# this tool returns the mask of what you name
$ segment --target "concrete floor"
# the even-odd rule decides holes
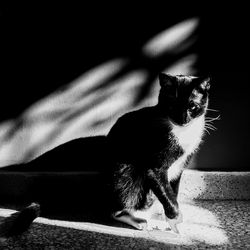
[[[242,249],[250,249],[250,201],[206,201],[204,200],[181,203],[181,208],[183,215],[184,222],[179,227],[180,235],[176,235],[170,231],[161,231],[157,230],[151,231],[140,231],[127,228],[121,226],[113,223],[104,223],[88,222],[87,215],[81,215],[73,217],[69,220],[62,215],[60,219],[48,219],[41,217],[37,218],[28,231],[23,235],[0,242],[0,249],[59,249],[140,249]],[[0,209],[0,216],[4,217],[10,214],[14,210]]]

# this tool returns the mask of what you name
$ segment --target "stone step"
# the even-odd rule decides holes
[[[201,171],[188,169],[183,172],[181,181],[180,186],[179,198],[185,200],[185,199],[216,200],[250,200],[250,172],[229,172],[207,171]]]
[[[0,174],[0,203],[18,203],[35,201],[55,204],[66,206],[70,206],[73,204],[81,205],[83,200],[95,203],[108,202],[105,180],[99,172],[92,172],[88,171],[84,172],[14,172],[2,171]],[[250,200],[250,172],[218,172],[191,170],[185,170],[183,174],[180,186],[179,197],[180,200],[196,199],[209,200]]]

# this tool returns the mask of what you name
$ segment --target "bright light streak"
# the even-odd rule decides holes
[[[163,54],[164,53],[174,53],[179,52],[182,47],[188,38],[193,34],[195,30],[198,26],[199,20],[198,18],[191,18],[177,24],[169,28],[158,34],[154,37],[148,42],[146,44],[142,49],[143,53],[146,55],[150,57],[157,57]]]

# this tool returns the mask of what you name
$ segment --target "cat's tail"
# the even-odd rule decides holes
[[[22,210],[14,213],[0,221],[0,237],[3,241],[3,239],[7,239],[9,237],[16,236],[21,234],[27,230],[33,221],[33,220],[39,216],[40,212],[40,205],[36,203],[32,203],[32,204],[26,207]]]

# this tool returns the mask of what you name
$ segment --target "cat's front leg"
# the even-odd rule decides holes
[[[179,233],[179,231],[177,227],[177,225],[183,222],[183,217],[181,211],[179,211],[179,213],[177,217],[173,219],[169,219],[166,215],[166,219],[168,223],[171,228],[175,233]]]
[[[174,232],[179,233],[179,232],[177,228],[177,224],[181,223],[183,219],[182,216],[181,212],[180,212],[177,200],[177,195],[173,190],[167,179],[167,177],[166,173],[158,169],[150,169],[147,174],[148,178],[149,186],[163,206],[166,218],[171,228]]]

